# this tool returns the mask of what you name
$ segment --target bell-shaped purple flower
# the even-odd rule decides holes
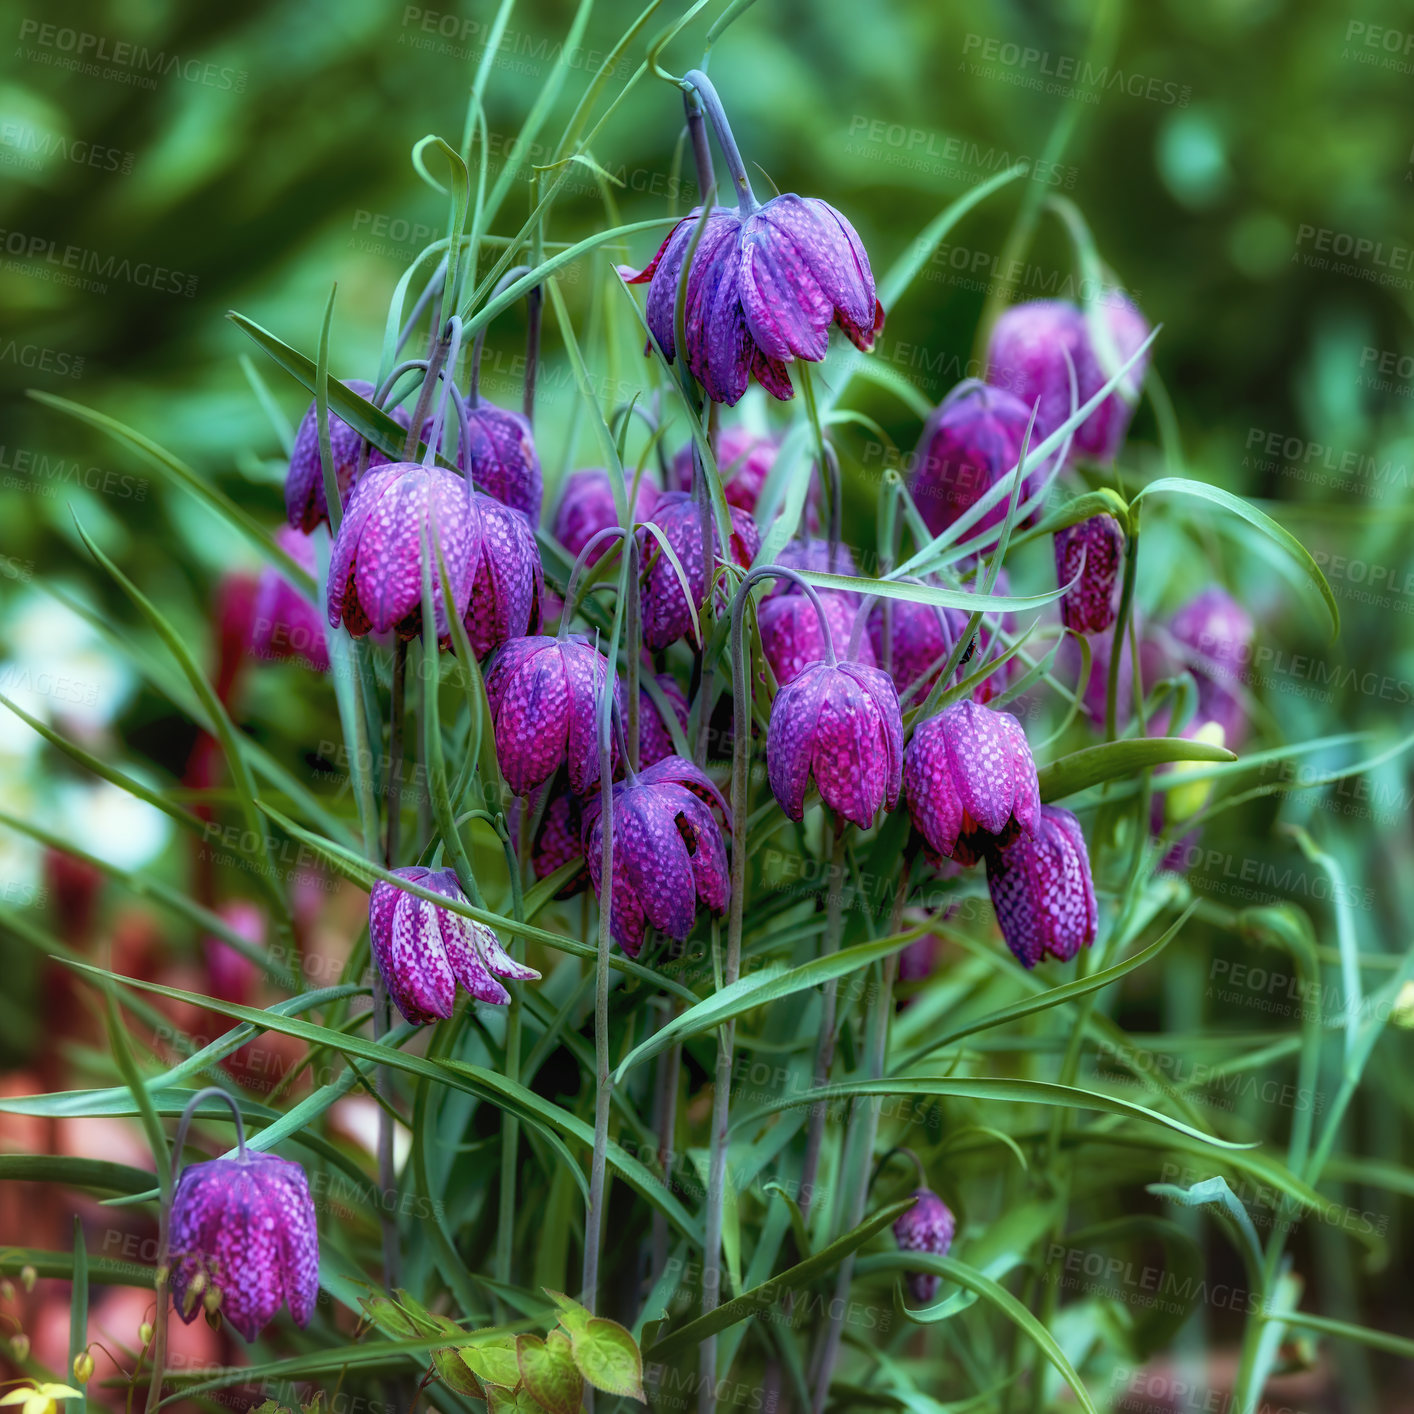
[[[984,851],[1004,844],[1018,834],[1031,835],[1041,812],[1036,767],[1021,724],[1014,716],[963,699],[918,725],[905,753],[903,774],[910,814],[928,849],[935,855],[973,865]]]
[[[776,438],[754,434],[738,424],[721,429],[714,450],[726,502],[753,514],[766,480],[775,462],[780,445]],[[691,443],[678,452],[672,463],[674,489],[691,492],[693,477],[693,449]],[[807,498],[807,522],[813,527],[818,524],[820,489],[819,481],[813,477]]]
[[[287,519],[290,526],[307,534],[329,519],[319,445],[316,404],[311,404],[298,427],[292,449],[285,487]],[[334,470],[342,505],[346,504],[355,479],[365,439],[353,428],[330,410],[329,433]],[[344,387],[368,401],[374,398],[375,386],[364,380],[346,380]],[[367,469],[389,464],[390,459],[379,449],[369,444]],[[410,420],[405,409],[396,408],[389,414],[406,427]]]
[[[680,492],[663,492],[648,519],[659,528],[679,559],[691,591],[691,602],[685,597],[676,570],[655,536],[644,530],[639,531],[642,572],[641,604],[644,643],[651,651],[661,650],[689,633],[697,620],[697,609],[707,595],[710,575],[716,571],[716,555],[710,567],[704,558],[701,510],[690,494]],[[742,567],[748,567],[760,546],[759,534],[749,513],[731,506],[732,535],[728,553],[731,560]],[[721,552],[714,520],[709,520],[708,533],[715,551]]]
[[[868,258],[854,228],[838,211],[821,200],[784,193],[746,214],[717,207],[709,212],[687,275],[684,320],[687,365],[713,401],[734,405],[744,393],[753,374],[772,396],[785,400],[794,396],[786,364],[796,358],[818,363],[826,356],[830,325],[836,323],[859,349],[868,352],[885,321]],[[669,360],[677,356],[674,325],[678,283],[701,214],[698,207],[674,228],[648,266],[639,273],[620,270],[629,283],[649,282],[646,321]]]
[[[492,658],[486,671],[485,684],[495,732],[498,759],[505,781],[515,794],[524,796],[550,778],[561,764],[567,764],[571,789],[581,796],[594,787],[600,775],[596,728],[597,708],[608,666],[606,657],[582,636],[533,636],[510,640]]]
[[[332,549],[328,594],[328,620],[335,628],[342,622],[353,636],[392,629],[405,639],[421,633],[424,563],[429,569],[437,638],[444,641],[451,630],[434,546],[440,547],[440,559],[452,592],[451,612],[464,617],[481,552],[482,533],[479,512],[462,477],[442,467],[394,462],[366,475],[356,486]]]
[[[1019,836],[987,856],[987,873],[989,890],[1003,936],[1014,955],[1029,970],[1047,954],[1066,962],[1095,940],[1097,919],[1096,900],[1085,841],[1078,821],[1072,813],[1058,807],[1043,806],[1033,837]]]
[[[478,400],[468,408],[457,460],[459,466],[471,479],[478,490],[523,513],[533,529],[539,525],[543,498],[542,473],[529,422],[522,414]]]
[[[893,1230],[900,1251],[946,1256],[955,1235],[955,1218],[939,1196],[925,1186],[916,1190],[912,1196],[918,1201],[895,1221]],[[909,1272],[905,1279],[910,1298],[915,1305],[926,1305],[934,1299],[940,1283],[940,1276],[931,1272]]]
[[[899,798],[902,758],[902,723],[897,694],[890,678],[878,669],[854,662],[835,662],[831,653],[829,661],[811,663],[779,690],[772,705],[767,742],[768,776],[773,793],[784,812],[796,822],[803,818],[806,789],[813,775],[822,803],[862,828],[871,826],[881,805],[893,810]]]
[[[682,757],[670,756],[612,787],[613,885],[610,918],[610,933],[627,955],[637,957],[649,925],[677,941],[685,940],[692,928],[699,902],[720,914],[728,904],[730,885],[722,828],[713,806],[727,819],[727,805],[716,787],[699,767]],[[602,898],[603,826],[601,798],[597,793],[583,804],[583,850],[596,896]]]
[[[788,542],[780,551],[775,562],[777,566],[809,573],[830,573],[850,577],[858,577],[858,569],[851,551],[843,542],[832,546],[826,539],[807,538]],[[783,577],[775,580],[768,591],[771,596],[802,593],[799,587],[793,580]]]
[[[317,1301],[319,1260],[316,1214],[302,1166],[271,1154],[242,1149],[240,1156],[192,1164],[182,1171],[173,1200],[170,1221],[171,1281],[176,1314],[190,1325],[209,1294],[218,1293],[220,1313],[248,1341],[254,1341],[285,1303],[299,1327],[307,1326]]]
[[[1079,407],[1095,395],[1146,339],[1150,331],[1147,321],[1128,298],[1118,294],[1107,297],[1096,317],[1103,320],[1117,364],[1108,364],[1080,308],[1061,300],[1037,300],[1013,306],[998,319],[989,342],[987,379],[1019,397],[1027,407],[1039,400],[1035,437],[1045,437],[1070,417],[1070,375],[1065,356],[1068,352],[1075,371]],[[1124,381],[1076,430],[1071,447],[1076,455],[1108,462],[1122,445],[1147,365],[1147,356],[1126,375]]]
[[[511,999],[496,977],[533,980],[541,974],[511,959],[490,928],[463,915],[447,910],[381,879],[372,886],[369,907],[370,944],[374,959],[390,996],[407,1022],[426,1024],[452,1016],[458,983],[477,1001],[505,1005]],[[416,866],[392,871],[401,878],[462,904],[467,902],[453,869],[434,870]]]
[[[867,624],[868,635],[876,664],[887,665],[900,696],[917,684],[921,684],[913,700],[921,701],[935,684],[943,662],[966,627],[968,616],[960,610],[900,599],[878,601],[872,608]]]
[[[1068,585],[1083,568],[1082,578],[1060,601],[1062,622],[1066,628],[1084,634],[1100,633],[1110,628],[1116,617],[1116,588],[1125,545],[1124,533],[1116,517],[1101,514],[1057,531],[1054,537],[1054,550],[1059,586]]]
[[[473,498],[479,513],[483,544],[473,583],[465,621],[469,642],[478,659],[508,640],[539,632],[544,584],[543,569],[535,536],[524,514],[490,496],[476,492]]]
[[[254,656],[268,661],[301,655],[317,671],[327,671],[330,665],[322,615],[316,603],[299,590],[272,564],[262,568],[258,579],[249,627],[248,647]],[[316,570],[315,550],[309,536],[283,525],[275,533],[276,542],[304,569],[313,575]]]
[[[923,520],[933,534],[940,534],[1000,481],[1008,477],[1018,462],[1031,415],[1030,405],[1003,389],[968,379],[952,390],[924,424],[910,489]],[[961,536],[964,541],[1003,525],[1010,501],[1004,496]],[[1050,462],[1029,455],[1020,499],[1024,503],[1044,484]],[[1040,441],[1040,427],[1034,428],[1029,446],[1034,449]],[[1018,527],[1030,524],[1035,513],[1018,519]]]
[[[764,655],[780,686],[792,681],[807,665],[825,660],[829,655],[819,615],[810,599],[799,592],[768,597],[759,605],[758,622]],[[819,590],[818,597],[828,623],[831,641],[843,645],[849,641],[861,601],[859,596],[839,591]],[[870,667],[875,666],[876,658],[870,642],[866,639],[859,644],[858,661]]]
[[[554,536],[573,558],[577,558],[593,537],[602,530],[619,524],[609,472],[598,468],[576,471],[568,477],[562,490],[553,530]],[[639,523],[650,518],[661,494],[658,488],[645,476],[640,478],[631,509],[634,522]],[[611,547],[605,542],[594,551],[587,563],[594,564]]]
[[[641,767],[646,767],[675,754],[676,750],[670,729],[656,700],[642,684],[640,688],[639,731],[639,759]],[[690,711],[686,697],[674,678],[667,673],[656,675],[655,680],[680,728],[686,733],[688,727]]]

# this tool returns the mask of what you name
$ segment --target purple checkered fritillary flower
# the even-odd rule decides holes
[[[451,1017],[458,983],[476,1000],[493,1004],[509,1004],[510,996],[497,979],[534,980],[541,974],[511,959],[488,926],[437,905],[381,879],[372,886],[369,907],[370,944],[374,959],[390,996],[406,1020],[419,1025]],[[413,866],[392,871],[399,877],[461,904],[467,902],[454,871]]]
[[[1107,514],[1101,514],[1058,530],[1053,538],[1058,584],[1064,586],[1081,573],[1080,581],[1060,600],[1062,622],[1066,628],[1085,634],[1101,633],[1111,627],[1116,617],[1116,588],[1125,546],[1124,532],[1116,518]]]
[[[619,523],[609,472],[593,467],[574,472],[565,480],[552,532],[572,559],[577,558],[597,533]],[[639,479],[630,510],[635,524],[646,520],[651,516],[661,494],[660,489],[645,476]],[[607,542],[597,547],[587,562],[592,565],[610,548]]]
[[[477,491],[474,495],[482,531],[482,549],[474,577],[465,622],[470,645],[479,659],[509,640],[537,632],[540,626],[544,584],[543,568],[533,530],[522,512]]]
[[[893,1230],[900,1251],[946,1256],[955,1235],[955,1218],[939,1196],[929,1188],[923,1187],[914,1191],[915,1204],[895,1221]],[[915,1305],[926,1305],[935,1298],[941,1278],[937,1273],[916,1271],[904,1274],[910,1298]]]
[[[521,414],[474,398],[466,409],[457,456],[457,464],[473,482],[477,490],[522,513],[533,529],[539,525],[543,498],[542,472],[529,421]]]
[[[354,637],[394,629],[401,638],[413,638],[421,632],[424,565],[428,566],[438,641],[445,641],[451,630],[434,546],[439,547],[442,567],[452,590],[452,613],[464,617],[482,551],[481,515],[462,476],[443,467],[397,462],[368,473],[357,483],[333,546],[328,587],[328,622],[336,628],[341,622]]]
[[[1019,836],[987,857],[988,886],[1003,936],[1014,955],[1029,970],[1047,954],[1069,962],[1081,948],[1095,941],[1097,919],[1096,900],[1085,841],[1077,818],[1062,808],[1043,806],[1033,837]]]
[[[1004,844],[1018,833],[1029,836],[1035,829],[1041,808],[1035,763],[1021,725],[1014,716],[963,699],[918,725],[905,753],[903,775],[910,814],[928,849],[935,855],[972,865],[987,849]]]
[[[719,914],[727,908],[730,886],[722,822],[728,819],[727,805],[717,788],[699,767],[682,757],[670,756],[612,786],[612,856],[613,880],[610,922],[611,936],[631,958],[640,953],[649,924],[676,941],[685,941],[693,925],[699,903]],[[596,897],[602,900],[603,870],[603,814],[601,796],[596,793],[583,804],[583,849]]]
[[[272,564],[261,568],[256,588],[247,645],[254,656],[268,661],[300,655],[318,672],[328,671],[330,664],[322,616],[317,605]],[[316,572],[315,548],[309,536],[283,525],[275,533],[276,542],[304,569],[312,575]]]
[[[268,1153],[246,1150],[243,1145],[238,1156],[192,1164],[181,1173],[171,1207],[169,1246],[175,1312],[189,1325],[208,1299],[247,1341],[253,1341],[286,1303],[296,1323],[303,1328],[313,1314],[318,1292],[318,1250],[316,1214],[302,1166]]]

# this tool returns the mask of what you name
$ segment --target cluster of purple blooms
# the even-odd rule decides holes
[[[663,486],[646,477],[620,489],[605,470],[577,470],[564,485],[550,533],[584,564],[610,550],[625,493],[640,566],[636,591],[646,661],[632,753],[623,735],[625,685],[595,639],[570,631],[574,610],[547,590],[539,552],[542,476],[529,420],[470,396],[440,447],[440,417],[422,428],[424,460],[390,460],[334,415],[328,425],[342,514],[330,548],[324,612],[332,629],[449,643],[457,620],[483,665],[497,756],[506,785],[523,802],[514,817],[541,879],[579,862],[567,889],[589,885],[601,896],[604,828],[612,823],[612,937],[636,958],[652,930],[683,942],[703,907],[720,914],[729,906],[728,804],[705,770],[680,750],[690,705],[666,663],[667,650],[684,641],[697,653],[736,571],[751,568],[761,544],[754,513],[779,447],[772,438],[727,425],[714,442],[731,521],[727,544],[707,517],[691,450],[679,454]],[[799,822],[812,798],[863,830],[904,802],[929,860],[984,868],[1002,934],[1022,966],[1072,958],[1096,937],[1096,900],[1082,827],[1070,811],[1041,804],[1033,755],[1018,717],[991,706],[1007,667],[906,730],[903,703],[929,697],[945,661],[985,660],[1001,629],[985,629],[960,653],[968,617],[957,610],[810,587],[799,571],[857,575],[847,549],[819,536],[819,501],[812,487],[804,533],[776,558],[784,572],[756,606],[763,656],[776,685],[765,741],[769,785],[783,813]],[[683,360],[712,402],[735,406],[753,379],[778,400],[793,397],[790,364],[823,360],[832,324],[866,352],[884,323],[868,258],[850,223],[825,202],[786,194],[759,205],[741,175],[738,210],[692,211],[630,283],[647,283],[646,323],[663,357]],[[1016,305],[995,325],[986,378],[960,384],[926,422],[910,490],[927,527],[939,536],[1011,474],[1023,451],[1059,430],[1143,343],[1149,327],[1134,305],[1121,299],[1089,313],[1059,300]],[[475,916],[453,870],[404,866],[371,890],[369,921],[373,957],[402,1016],[423,1025],[452,1016],[458,987],[485,1004],[510,1001],[501,979],[535,979]],[[1074,635],[1104,635],[1113,625],[1126,535],[1117,518],[1097,514],[1054,535],[1063,627]],[[1166,631],[1200,684],[1199,716],[1237,730],[1238,694],[1223,678],[1232,645],[1251,638],[1250,619],[1221,595],[1182,610]],[[250,1160],[220,1193],[189,1169],[179,1199],[193,1246],[219,1254],[218,1213],[304,1210],[293,1177],[264,1158]],[[1107,464],[1121,446],[1144,371],[1142,360],[1062,445],[1027,464],[1022,525],[1036,521],[1047,488],[1075,457]],[[282,548],[312,573],[314,535],[330,518],[313,407],[299,428],[288,474]],[[310,1253],[298,1243],[248,1256],[264,1274],[250,1290],[228,1289],[225,1310],[250,1337],[286,1297],[301,1321],[312,1302]],[[267,657],[296,642],[314,667],[328,667],[318,607],[271,570],[260,585],[263,623],[283,628],[254,646]],[[896,1230],[901,1247],[941,1255],[952,1240],[954,1219],[937,1195],[924,1188]],[[1003,497],[961,529],[978,556],[995,545],[1008,509]],[[598,707],[611,679],[618,738],[602,752]],[[914,1300],[931,1299],[938,1277],[920,1272],[909,1277]],[[192,1291],[193,1268],[180,1266],[179,1293]],[[372,385],[350,381],[349,391],[373,400]],[[434,623],[422,620],[429,582]],[[682,348],[675,325],[682,283]]]

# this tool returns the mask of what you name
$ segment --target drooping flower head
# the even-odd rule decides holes
[[[239,951],[224,938],[211,934],[203,938],[202,945],[211,995],[223,1001],[245,1004],[251,1003],[259,971],[255,962]],[[266,921],[263,911],[248,900],[235,900],[221,906],[219,912],[222,920],[239,936],[256,948],[264,948],[266,935]]]
[[[475,492],[473,498],[478,510],[482,533],[482,549],[473,581],[465,622],[470,644],[478,659],[508,640],[537,632],[541,622],[541,601],[544,591],[543,569],[533,530],[523,513],[490,496]]]
[[[382,879],[371,890],[369,909],[370,943],[374,959],[390,995],[407,1022],[423,1025],[452,1016],[458,983],[477,1001],[507,1005],[511,997],[495,978],[538,979],[539,973],[511,959],[488,926],[434,904]],[[392,871],[401,878],[462,904],[467,902],[452,868],[434,870],[415,866]]]
[[[776,438],[754,434],[739,424],[723,427],[718,435],[714,450],[726,502],[750,513],[754,513],[766,480],[775,462],[780,446]],[[692,491],[694,466],[693,449],[690,443],[678,452],[672,463],[674,489],[688,492]],[[807,522],[812,529],[817,528],[821,494],[818,480],[813,478],[807,496]]]
[[[782,547],[775,560],[776,566],[802,572],[835,574],[848,577],[858,577],[858,569],[852,553],[847,545],[839,543],[833,545],[826,539],[808,537],[804,539],[790,541]],[[772,584],[768,592],[771,596],[802,593],[798,584],[787,578],[781,578]]]
[[[826,660],[810,663],[780,688],[772,704],[767,740],[768,776],[773,793],[788,818],[802,820],[806,790],[812,776],[824,804],[863,829],[872,825],[881,805],[893,809],[899,798],[902,755],[902,721],[896,690],[888,676],[876,668],[854,662],[839,662],[828,638]]]
[[[254,656],[268,661],[300,655],[317,671],[327,671],[330,666],[322,614],[315,602],[298,589],[274,565],[266,565],[261,570],[257,583],[249,630],[248,646]],[[283,525],[275,533],[276,542],[304,569],[312,575],[316,570],[315,549],[310,537]]]
[[[938,1195],[925,1186],[914,1191],[915,1204],[895,1221],[893,1229],[898,1248],[903,1251],[945,1256],[951,1246],[955,1231],[955,1217]],[[940,1275],[930,1272],[909,1272],[905,1278],[910,1298],[916,1305],[926,1305],[934,1299],[940,1283]]]
[[[1101,514],[1057,531],[1053,538],[1058,584],[1064,586],[1083,570],[1081,580],[1060,600],[1062,622],[1066,628],[1085,634],[1100,633],[1111,627],[1116,617],[1116,591],[1125,542],[1124,531],[1115,517]]]
[[[905,753],[903,773],[910,814],[928,849],[936,855],[973,865],[984,851],[1004,844],[1018,834],[1031,835],[1041,812],[1036,767],[1021,725],[1014,716],[963,699],[918,725]]]
[[[1093,318],[1100,322],[1110,349],[1104,349],[1080,308],[1060,299],[1031,301],[1011,307],[998,319],[989,341],[987,379],[1017,395],[1027,407],[1039,401],[1035,436],[1038,441],[1060,426],[1070,415],[1070,374],[1066,362],[1067,353],[1075,370],[1079,406],[1095,396],[1149,335],[1150,329],[1144,317],[1128,298],[1118,294],[1107,297]],[[1122,445],[1147,365],[1147,354],[1125,377],[1122,383],[1076,430],[1072,445],[1075,455],[1108,462]]]
[[[458,466],[469,476],[478,490],[523,513],[533,530],[539,525],[543,498],[542,473],[529,422],[523,415],[478,399],[467,407],[457,457]]]
[[[355,488],[332,549],[328,594],[328,620],[335,628],[342,622],[353,636],[392,629],[406,639],[421,633],[424,564],[428,565],[438,640],[446,640],[450,630],[435,545],[452,592],[451,612],[464,617],[481,553],[482,536],[480,514],[462,477],[442,467],[396,462],[368,473]]]
[[[709,519],[708,536],[715,553],[710,567],[704,555],[701,509],[689,493],[668,491],[659,498],[648,520],[658,527],[677,555],[691,591],[691,602],[686,598],[674,566],[655,537],[645,529],[639,531],[642,578],[641,601],[644,644],[653,651],[661,650],[689,633],[697,619],[697,609],[704,599],[721,550],[714,519]],[[745,568],[759,549],[759,534],[749,514],[736,507],[729,507],[733,531],[726,558]]]
[[[1048,953],[1063,962],[1073,959],[1081,947],[1090,945],[1096,936],[1097,908],[1087,849],[1078,820],[1070,811],[1043,805],[1033,837],[1018,836],[987,856],[988,887],[1003,936],[1014,955],[1029,970]]]
[[[297,429],[285,485],[285,497],[288,522],[291,527],[308,535],[321,523],[329,520],[319,445],[316,404],[311,404]],[[346,504],[356,477],[359,459],[366,440],[331,409],[328,420],[333,465],[342,504]],[[369,401],[375,396],[374,385],[364,380],[348,380],[343,384],[348,390]],[[388,464],[390,459],[378,448],[369,444],[367,469]],[[407,412],[399,407],[389,414],[405,426],[410,422]]]
[[[239,1156],[192,1164],[182,1171],[173,1200],[170,1221],[170,1253],[174,1307],[181,1319],[189,1325],[207,1301],[248,1341],[254,1341],[285,1303],[299,1327],[308,1325],[318,1295],[318,1247],[316,1213],[302,1166],[271,1154],[243,1149]]]
[[[522,797],[550,778],[561,764],[567,764],[571,789],[582,796],[598,782],[600,770],[596,728],[598,700],[603,690],[608,665],[605,656],[581,635],[553,638],[541,635],[510,640],[497,651],[486,670],[485,685],[494,727],[499,765],[509,788]]]
[[[677,941],[684,941],[691,930],[699,902],[720,915],[729,903],[729,876],[721,824],[713,806],[725,821],[728,809],[719,791],[701,769],[686,759],[672,755],[612,786],[613,884],[610,917],[610,934],[628,956],[637,957],[650,925]],[[603,817],[601,796],[597,793],[583,803],[583,850],[596,897],[603,898]]]
[[[1168,637],[1178,645],[1177,657],[1192,671],[1198,691],[1198,716],[1220,723],[1228,746],[1238,746],[1246,734],[1247,717],[1242,698],[1243,677],[1250,659],[1256,626],[1248,611],[1219,586],[1213,585],[1182,606],[1168,623]]]
[[[573,559],[578,557],[597,533],[619,523],[609,472],[596,468],[576,471],[567,478],[562,490],[553,529],[554,536]],[[635,524],[649,519],[662,492],[645,476],[639,479],[631,510]],[[595,549],[587,563],[592,565],[610,548],[606,542]]]
[[[928,419],[921,436],[910,490],[922,517],[932,534],[940,534],[1017,466],[1031,416],[1031,406],[1006,390],[969,379],[955,387]],[[1008,513],[1009,496],[1003,496],[961,535],[964,541],[1002,526]],[[1043,486],[1052,460],[1036,458],[1029,453],[1020,501],[1024,502]],[[1032,431],[1029,448],[1034,449],[1040,440],[1039,427]],[[1035,512],[1017,520],[1018,528],[1031,523]]]
[[[572,860],[583,864],[581,804],[572,791],[562,789],[553,794],[547,803],[532,846],[532,864],[537,879],[547,878]],[[561,890],[557,897],[567,898],[587,887],[587,874],[581,869]]]

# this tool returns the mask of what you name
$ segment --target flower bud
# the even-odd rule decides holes
[[[74,1379],[81,1385],[86,1384],[93,1376],[95,1372],[95,1360],[86,1348],[74,1357],[72,1368]]]
[[[925,1186],[914,1191],[915,1204],[895,1221],[893,1231],[900,1250],[946,1256],[955,1234],[955,1218],[941,1198]],[[908,1272],[905,1278],[910,1297],[915,1305],[925,1305],[935,1297],[941,1278],[933,1272]]]
[[[22,1364],[29,1358],[31,1343],[28,1336],[21,1331],[12,1336],[9,1343],[12,1356],[16,1363]]]
[[[140,1324],[138,1332],[141,1346],[144,1350],[151,1344],[154,1334],[154,1330],[151,1323],[145,1321]]]
[[[27,1264],[22,1267],[20,1275],[22,1284],[26,1292],[33,1292],[37,1278],[37,1272],[33,1265]]]
[[[1101,514],[1060,530],[1053,536],[1058,585],[1064,587],[1080,574],[1080,578],[1061,600],[1061,617],[1064,627],[1083,634],[1096,634],[1110,628],[1116,617],[1116,587],[1125,544],[1124,533],[1117,519],[1107,514]]]

